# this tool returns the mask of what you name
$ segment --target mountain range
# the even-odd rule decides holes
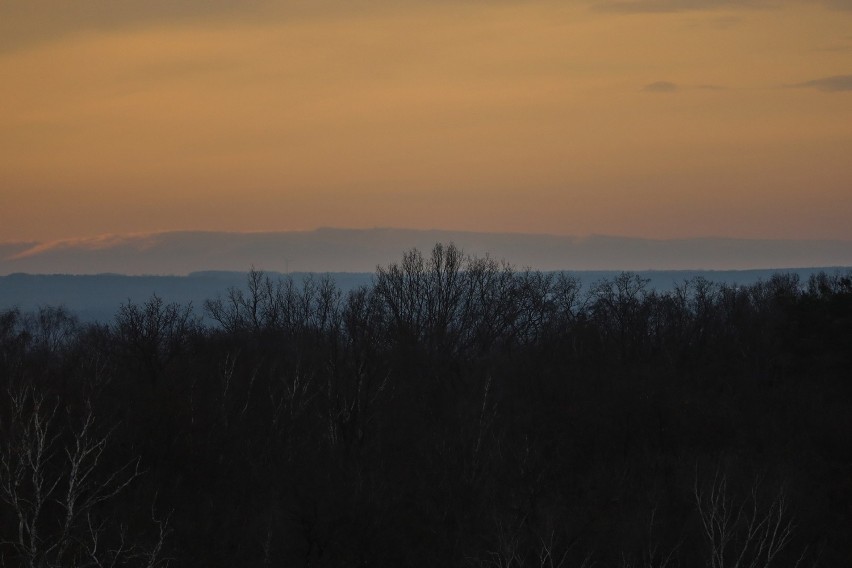
[[[517,266],[543,270],[725,270],[852,265],[852,241],[834,240],[784,240],[717,238],[653,239],[598,235],[582,236],[397,229],[344,229],[322,228],[310,231],[232,233],[222,232],[181,231],[138,234],[118,234],[44,242],[0,243],[0,273],[61,274],[185,275],[199,271],[247,271],[250,267],[280,272],[373,272],[376,267],[399,260],[403,252],[415,247],[427,253],[435,243],[454,243],[467,253],[481,256],[487,254]]]

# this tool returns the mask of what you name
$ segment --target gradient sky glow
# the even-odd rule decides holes
[[[457,2],[415,0],[303,2],[10,0],[0,6],[0,241],[44,240],[109,233],[173,230],[304,230],[320,226],[437,228],[462,230],[626,235],[659,238],[702,236],[852,239],[852,1],[596,0]]]

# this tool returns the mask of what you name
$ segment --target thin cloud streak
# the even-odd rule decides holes
[[[672,82],[666,81],[658,81],[649,84],[645,86],[642,90],[646,92],[657,93],[670,93],[677,92],[679,89],[678,85]]]
[[[123,246],[131,246],[137,250],[145,250],[155,244],[159,235],[155,233],[144,232],[146,233],[118,234],[104,234],[95,236],[63,239],[59,239],[48,242],[35,244],[7,258],[6,260],[15,261],[26,259],[53,252],[59,252],[69,250],[78,250],[92,251],[107,250]]]
[[[852,10],[852,0],[824,0],[824,3],[833,8],[841,10]]]
[[[259,12],[265,1],[255,0],[236,2],[229,0],[183,0],[179,1],[163,0],[104,2],[93,0],[77,0],[70,2],[63,0],[11,0],[0,4],[0,53],[8,52],[62,39],[68,36],[97,32],[109,32],[157,26],[173,26],[214,19],[227,19],[233,22]]]
[[[837,75],[803,82],[791,85],[794,88],[811,88],[826,92],[837,92],[852,91],[852,74],[847,75]]]
[[[776,6],[780,2],[767,0],[636,0],[604,0],[593,3],[593,9],[604,12],[629,13],[662,13],[707,10],[763,8]]]
[[[811,0],[597,0],[592,3],[592,9],[603,12],[626,13],[666,13],[700,11],[717,11],[725,9],[745,10],[750,9],[774,9],[793,4],[809,5],[817,3],[829,8],[839,10],[852,10],[852,0],[819,0],[815,2]]]

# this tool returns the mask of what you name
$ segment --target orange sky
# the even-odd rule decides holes
[[[0,241],[53,239],[108,233],[194,229],[247,231],[376,226],[663,237],[714,236],[852,239],[852,1],[597,0],[453,2],[409,0],[274,2],[185,1],[10,0],[0,7]]]

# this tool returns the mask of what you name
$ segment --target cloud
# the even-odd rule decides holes
[[[470,5],[479,4],[474,0],[372,0],[368,2],[304,2],[299,0],[21,0],[0,0],[0,54],[27,48],[78,34],[122,32],[128,30],[153,27],[175,27],[211,23],[230,25],[242,22],[257,24],[281,23],[309,19],[324,19],[329,20],[348,15],[373,15],[377,13],[397,13],[418,8],[427,9],[436,4],[450,6],[457,4]],[[527,0],[492,0],[504,4],[523,4]]]
[[[824,3],[833,8],[843,10],[852,10],[852,0],[824,0]]]
[[[723,8],[757,8],[775,5],[778,1],[766,0],[596,0],[593,5],[594,10],[609,12],[632,13],[675,12],[701,10],[713,10]]]
[[[247,0],[241,3],[230,0],[148,0],[144,1],[104,2],[97,0],[10,0],[0,3],[0,53],[27,47],[81,33],[110,31],[155,25],[173,25],[219,18],[231,21],[242,18],[249,18],[261,13],[266,5],[265,0]]]
[[[840,53],[845,52],[852,51],[852,45],[835,44],[831,44],[823,47],[815,48],[814,51],[825,52],[829,52]]]
[[[129,245],[137,250],[144,250],[154,245],[158,236],[156,233],[132,233],[130,234],[106,234],[90,237],[72,238],[34,244],[30,247],[11,256],[7,259],[12,261],[26,259],[49,253],[73,250],[82,250],[91,251],[106,250]]]
[[[679,88],[677,84],[667,81],[658,81],[646,85],[642,90],[646,92],[661,93],[672,93],[678,91]]]
[[[833,92],[852,91],[852,74],[848,75],[838,75],[807,81],[791,85],[791,87],[798,88],[811,88],[826,92]]]
[[[813,4],[815,0],[594,0],[592,6],[596,11],[627,13],[660,13],[726,9],[751,9],[776,8],[786,4]],[[818,0],[818,2],[829,8],[843,10],[852,10],[852,0]]]
[[[0,54],[79,33],[102,32],[149,26],[173,26],[189,23],[214,21],[232,23],[239,20],[258,22],[287,21],[304,17],[333,17],[342,14],[367,14],[379,11],[395,11],[429,7],[435,5],[479,4],[474,0],[373,0],[369,2],[302,2],[295,0],[129,0],[105,2],[101,0],[3,0],[0,4]],[[840,10],[852,10],[852,0],[584,0],[585,5],[596,11],[619,13],[657,13],[774,8],[793,3],[811,4],[815,1],[828,8]],[[494,0],[490,3],[525,5],[530,0]],[[721,19],[716,23],[724,28],[732,24],[732,19]],[[545,3],[556,3],[555,0],[538,0]]]

